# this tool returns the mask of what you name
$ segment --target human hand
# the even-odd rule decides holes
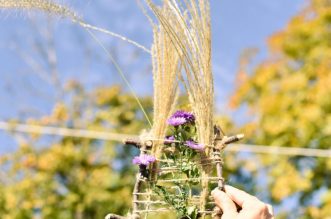
[[[222,219],[274,219],[272,206],[264,203],[255,197],[243,191],[238,189],[231,186],[225,186],[225,193],[217,188],[212,191],[211,193],[215,200],[216,204],[223,212]],[[237,209],[236,204],[242,208],[238,213]]]

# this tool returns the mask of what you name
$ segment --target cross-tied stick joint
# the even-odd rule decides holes
[[[124,140],[124,144],[128,145],[132,145],[137,148],[142,150],[145,146],[145,149],[151,149],[153,145],[153,141],[152,140],[142,141],[141,140],[137,138],[138,139],[126,139]]]
[[[221,156],[221,152],[225,149],[226,145],[240,140],[245,136],[242,134],[240,134],[229,137],[225,136],[222,130],[219,126],[215,126],[214,129],[215,136],[214,141],[213,155],[213,159],[215,160],[216,165],[216,169],[218,180],[218,189],[224,191],[224,179],[222,175],[223,175],[223,160]],[[223,212],[217,207],[215,207],[214,211],[213,218],[219,218],[222,216]]]
[[[223,132],[221,128],[219,126],[215,126],[214,129],[215,136],[214,141],[214,145],[213,154],[215,161],[216,165],[217,177],[219,178],[218,183],[218,187],[220,190],[224,190],[224,180],[222,176],[223,175],[222,170],[223,161],[221,157],[221,149],[222,151],[225,147],[224,139],[226,139],[226,137]]]

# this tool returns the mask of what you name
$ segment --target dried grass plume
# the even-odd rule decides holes
[[[73,10],[66,6],[55,2],[50,0],[0,0],[0,9],[7,10],[14,10],[37,11],[41,11],[51,15],[61,16],[62,17],[69,18],[73,23],[77,23],[82,27],[86,29],[90,29],[96,31],[115,37],[127,42],[148,53],[151,53],[147,48],[137,42],[119,34],[113,32],[87,23],[73,11]]]

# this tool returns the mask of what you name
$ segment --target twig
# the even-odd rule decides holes
[[[129,138],[124,140],[124,144],[132,145],[140,149],[142,149],[144,147],[147,149],[151,149],[153,145],[153,141],[149,140],[148,140],[144,142],[143,142],[137,138]]]
[[[143,177],[139,171],[136,176],[136,180],[133,192],[133,213],[132,218],[134,219],[138,219],[140,218],[139,211],[139,195],[136,194],[139,193],[141,189],[143,178]]]
[[[222,141],[222,138],[223,140],[225,136],[224,136],[222,131],[220,127],[219,126],[215,126],[214,129],[215,136],[214,143],[213,155],[216,163],[216,169],[218,180],[218,189],[224,191],[224,187],[223,168],[223,161],[221,155],[221,150],[225,148],[225,141]],[[223,211],[216,206],[215,205],[214,210],[216,212],[212,213],[212,217],[215,219],[221,218],[223,214]],[[232,139],[237,139],[235,138],[234,138]]]
[[[224,140],[223,142],[222,140],[224,136],[221,136],[221,130],[219,126],[215,126],[214,128],[215,136],[214,142],[215,146],[213,151],[216,164],[217,177],[219,178],[218,184],[218,188],[223,191],[224,191],[224,180],[222,176],[223,174],[223,168],[222,166],[223,162],[220,154],[222,149],[225,148]]]
[[[191,181],[206,179],[210,180],[211,181],[218,181],[219,179],[219,177],[201,177],[197,178],[186,178],[174,179],[170,179],[158,180],[158,182],[176,182]]]
[[[112,213],[108,214],[105,216],[105,219],[129,219],[127,217],[119,216],[121,215],[111,214]]]

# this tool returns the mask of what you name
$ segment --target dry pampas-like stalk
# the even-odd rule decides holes
[[[164,139],[167,127],[166,121],[170,116],[174,109],[178,95],[178,76],[180,72],[179,55],[177,54],[175,46],[173,45],[169,36],[161,25],[152,24],[153,26],[153,40],[154,40],[151,51],[152,55],[153,77],[153,85],[154,89],[153,106],[154,110],[153,117],[153,125],[150,134],[154,139]],[[157,158],[161,157],[164,141],[155,141],[152,150],[152,154]],[[171,15],[170,8],[165,5],[162,9],[163,16]],[[151,179],[155,180],[156,172],[152,171]],[[152,168],[156,170],[158,168],[158,164],[154,163]]]
[[[171,10],[171,15],[165,16],[161,9],[151,2],[151,0],[147,0],[149,6],[157,18],[175,46],[180,58],[184,71],[181,78],[186,88],[196,119],[199,142],[208,145],[212,145],[214,134],[213,128],[214,98],[213,76],[211,66],[211,35],[210,14],[209,1],[205,0],[185,0],[181,1],[184,7],[175,0],[166,0],[165,2]],[[202,176],[202,190],[200,204],[200,210],[204,212],[208,193],[208,179],[210,172],[208,165],[203,165]],[[206,147],[205,152],[201,154],[202,160],[210,156],[210,149]]]
[[[171,38],[166,34],[163,27],[154,25],[154,40],[152,48],[152,55],[154,90],[154,97],[153,99],[154,103],[153,126],[151,132],[153,138],[159,139],[163,139],[166,133],[166,127],[167,129],[166,121],[174,109],[176,102],[178,91],[178,80],[177,78],[180,71],[179,57],[174,46],[171,42]],[[161,154],[163,141],[158,145],[154,145],[152,152],[158,159]],[[169,9],[168,7],[163,7],[163,14],[167,16]]]
[[[85,22],[72,11],[72,10],[65,6],[57,3],[55,1],[47,0],[0,0],[0,9],[19,10],[25,10],[30,11],[37,10],[45,12],[48,14],[52,14],[68,18],[74,23],[76,23],[85,29],[93,39],[97,43],[98,43],[107,54],[111,61],[122,78],[132,92],[133,95],[150,125],[151,124],[147,115],[140,101],[134,92],[131,86],[120,68],[117,63],[113,58],[111,54],[101,42],[91,31],[92,30],[100,32],[122,40],[129,43],[146,52],[149,53],[151,52],[146,48],[140,44],[121,35],[102,28],[100,28]]]
[[[36,10],[40,10],[45,12],[49,14],[54,14],[59,16],[68,17],[72,19],[77,20],[78,18],[75,13],[68,8],[59,4],[55,3],[51,1],[41,0],[0,0],[0,8],[5,9],[10,9],[29,10],[27,11]]]
[[[151,53],[148,49],[135,41],[127,38],[121,35],[99,27],[89,24],[85,22],[72,10],[68,7],[49,0],[0,0],[0,9],[21,10],[31,11],[36,10],[42,11],[48,14],[52,14],[68,18],[73,22],[78,24],[82,27],[86,29],[90,29],[96,31],[118,38],[131,44],[139,48],[148,53]]]

